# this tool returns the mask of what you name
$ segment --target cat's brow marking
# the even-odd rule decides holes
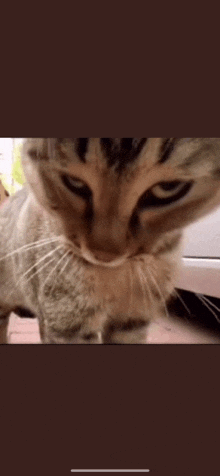
[[[75,149],[76,153],[82,162],[86,162],[86,154],[88,149],[89,139],[87,138],[80,138],[75,140]]]
[[[174,138],[167,138],[165,139],[164,139],[161,146],[160,157],[158,163],[162,163],[166,162],[169,158],[174,149],[174,146],[176,142],[176,139]]]
[[[116,166],[117,170],[122,170],[126,165],[134,162],[138,157],[147,141],[147,138],[136,139],[128,138],[123,138],[119,140],[111,138],[101,138],[100,141],[101,147],[103,151],[109,167]]]

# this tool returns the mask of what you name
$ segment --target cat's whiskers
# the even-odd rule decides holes
[[[71,260],[72,257],[70,256],[62,268],[59,273],[59,274],[63,275],[62,274],[67,266]],[[65,256],[70,252],[68,251],[66,255],[65,253]]]
[[[148,277],[146,273],[144,273],[143,269],[141,267],[140,265],[140,272],[141,272],[146,285],[149,298],[149,299],[151,303],[151,306],[153,302],[153,298],[152,294],[148,280]]]
[[[153,307],[154,302],[152,292],[150,288],[150,285],[148,281],[149,276],[143,272],[143,271],[141,268],[142,275],[145,281],[145,283],[147,287],[149,298],[151,306],[152,312],[154,305]],[[162,322],[159,322],[160,327],[161,327],[166,330],[171,330],[169,329],[165,326],[160,323]],[[154,318],[154,322],[158,322],[158,320]]]
[[[143,294],[143,299],[145,304],[145,308],[147,311],[148,306],[146,298],[146,290],[144,284],[146,284],[146,282],[144,278],[144,276],[141,269],[141,265],[139,263],[136,268],[137,272],[139,276],[141,286]]]
[[[39,274],[39,272],[47,266],[54,261],[55,258],[54,257],[50,259],[48,260],[50,261],[48,261],[41,266],[33,273],[28,277],[29,278],[25,280],[25,284],[27,284],[35,275]],[[22,280],[24,277],[25,276],[22,276]]]
[[[56,283],[59,276],[62,275],[62,274],[66,267],[69,263],[71,259],[71,255],[67,260],[64,265],[61,269],[56,277],[56,281],[53,284],[50,290],[49,295],[49,296],[51,295]],[[70,251],[69,250],[63,255],[62,259],[59,260],[58,264],[68,255]],[[56,266],[55,269],[52,270],[55,272]]]
[[[27,244],[7,254],[1,258],[0,257],[0,261],[2,261],[12,256],[21,252],[29,251],[30,250],[47,245],[48,245],[57,241],[60,241],[59,238],[49,238],[51,239],[38,240],[38,241]]]
[[[188,307],[185,302],[176,289],[173,290],[173,291],[176,295],[180,301],[187,311],[189,315],[190,317],[191,315],[191,313]],[[189,322],[189,320],[185,315],[185,319]]]
[[[215,317],[218,323],[220,323],[220,319],[214,311],[213,311],[212,307],[213,307],[217,310],[220,311],[220,309],[212,303],[204,296],[198,293],[195,293],[196,297],[200,300]],[[209,306],[207,303],[208,300]]]
[[[58,245],[57,247],[45,255],[41,258],[24,273],[18,280],[17,284],[29,274],[31,270],[35,268],[43,261],[45,261],[45,259],[55,253],[58,249],[63,248],[63,245]],[[40,270],[44,268],[41,267],[39,268],[38,268],[36,272],[32,275],[25,281],[28,282],[30,278],[31,280],[33,276],[34,275],[40,271]],[[45,266],[49,264],[52,260],[43,265]]]
[[[150,285],[148,281],[149,275],[143,271],[144,270],[140,268],[142,275],[146,285],[150,302],[150,305],[153,312],[154,305],[154,301]],[[153,320],[152,318],[152,315],[149,321],[154,320],[152,321],[158,323],[160,327],[166,330],[166,331],[170,331],[170,327],[169,329],[166,325],[165,327],[162,322],[158,321],[159,320],[154,317],[156,316],[153,316]]]
[[[185,303],[181,296],[176,289],[174,289],[174,293],[175,293],[182,304],[187,311],[190,316],[191,316],[191,313],[189,309]]]
[[[20,285],[19,284],[26,275],[41,262],[54,253],[59,249],[63,247],[64,246],[60,245],[53,250],[49,253],[44,256],[37,262],[26,271],[16,282],[16,286]],[[36,274],[42,269],[48,265],[48,264],[54,260],[54,258],[52,258],[45,264],[41,267],[34,273],[25,281],[26,283]],[[12,295],[14,290],[12,288],[11,292],[6,295],[6,299],[7,299]]]
[[[165,299],[162,293],[158,283],[157,282],[155,276],[153,276],[153,270],[150,270],[149,268],[148,273],[149,271],[149,276],[158,292],[160,296],[161,300],[162,304],[163,303],[166,315],[169,320],[169,315]]]
[[[206,297],[208,296],[202,295],[203,299],[209,303],[211,307],[212,307],[218,311],[219,313],[220,311],[220,309],[213,303]]]
[[[42,283],[42,288],[43,290],[45,286],[47,281],[48,281],[50,277],[55,271],[59,265],[63,260],[70,252],[68,249],[64,254],[58,261],[54,267],[50,272],[46,278],[43,284]]]

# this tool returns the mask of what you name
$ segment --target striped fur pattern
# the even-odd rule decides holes
[[[206,138],[79,138],[33,139],[24,141],[23,166],[27,182],[24,188],[5,202],[0,211],[0,322],[4,336],[9,314],[17,309],[28,309],[38,317],[42,343],[147,343],[147,329],[150,321],[166,313],[166,303],[173,291],[179,267],[181,254],[182,232],[185,226],[211,211],[220,204],[220,139]]]

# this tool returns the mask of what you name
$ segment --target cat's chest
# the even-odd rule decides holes
[[[63,260],[62,264],[55,266],[50,266],[45,273],[41,274],[39,293],[39,300],[46,314],[50,315],[54,314],[55,310],[61,315],[65,315],[78,314],[82,316],[86,316],[101,309],[105,313],[109,315],[131,315],[141,316],[146,315],[146,309],[153,308],[153,296],[150,291],[150,284],[147,279],[146,267],[139,265],[135,266],[128,262],[121,266],[112,268],[90,265],[76,257],[73,257],[70,262]]]

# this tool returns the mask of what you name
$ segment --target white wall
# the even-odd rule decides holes
[[[185,243],[183,255],[183,266],[177,283],[177,287],[193,292],[220,298],[220,208],[214,212],[196,223],[188,227],[185,232]]]
[[[12,161],[13,155],[13,139],[11,138],[0,138],[0,151],[1,155],[0,164],[0,173],[5,174],[10,174]]]
[[[215,212],[190,226],[186,230],[185,235],[185,239],[184,256],[188,256],[193,257],[193,256],[202,257],[209,257],[220,258],[220,207]]]

